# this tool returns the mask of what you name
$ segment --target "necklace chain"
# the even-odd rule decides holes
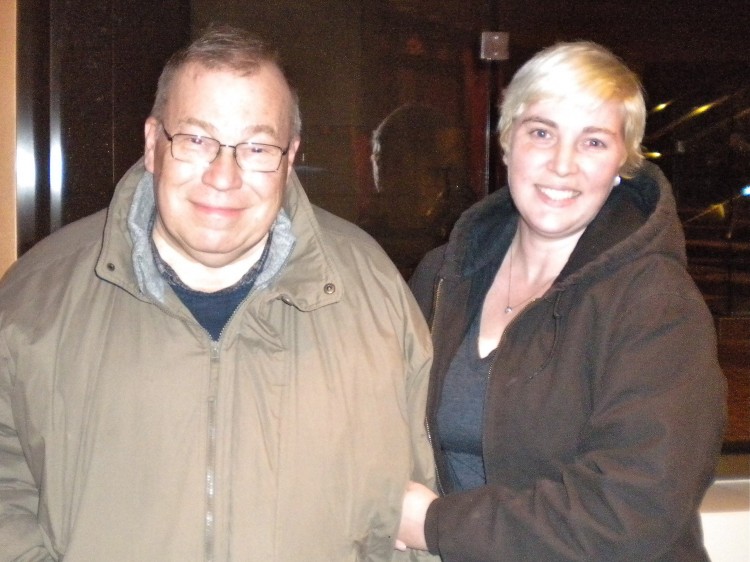
[[[513,244],[510,245],[509,252],[508,284],[506,305],[504,312],[507,314],[513,313],[515,309],[531,300],[546,288],[547,284],[546,282],[543,286],[542,291],[533,292],[530,296],[511,306],[510,302],[511,294],[512,267],[513,265]]]

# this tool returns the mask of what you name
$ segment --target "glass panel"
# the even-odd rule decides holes
[[[750,11],[729,0],[695,3],[673,0],[652,3],[633,3],[604,0],[540,0],[533,2],[486,0],[280,0],[273,2],[190,0],[150,2],[104,2],[81,0],[52,8],[40,0],[19,1],[18,143],[19,247],[21,254],[60,222],[67,223],[105,206],[119,177],[143,152],[143,122],[152,102],[156,81],[166,57],[194,31],[213,21],[226,21],[258,32],[277,43],[302,101],[303,142],[295,164],[311,201],[371,231],[393,257],[406,278],[424,251],[444,240],[454,220],[467,205],[503,184],[503,173],[490,125],[496,121],[494,103],[510,74],[534,52],[558,40],[591,39],[612,48],[642,75],[651,107],[645,145],[673,183],[685,225],[690,270],[717,319],[725,369],[746,385],[750,302],[750,205],[740,190],[750,183]],[[491,29],[510,33],[510,62],[492,63],[479,59],[480,33]],[[61,210],[51,195],[51,173],[62,179]],[[749,443],[746,407],[729,410],[744,413],[737,426]],[[49,166],[57,148],[60,162]]]
[[[262,34],[279,45],[289,74],[300,94],[303,123],[302,145],[295,166],[311,201],[363,227],[379,241],[407,278],[426,251],[445,241],[452,225],[461,212],[486,192],[485,168],[488,109],[488,85],[493,68],[478,61],[478,38],[484,2],[425,3],[396,1],[352,2],[316,0],[302,4],[289,2],[285,10],[277,3],[248,10],[241,9],[242,2],[223,3],[222,19]],[[194,28],[199,29],[217,18],[215,2],[196,1]]]
[[[714,313],[727,316],[750,315],[750,198],[746,188],[750,183],[750,65],[727,62],[723,64],[658,65],[647,75],[647,86],[654,95],[645,142],[653,158],[672,180],[685,229],[690,270]]]

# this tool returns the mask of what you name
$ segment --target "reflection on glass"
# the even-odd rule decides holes
[[[425,252],[445,241],[455,221],[463,210],[472,202],[473,197],[466,183],[466,166],[461,145],[461,131],[451,125],[438,109],[423,104],[411,103],[400,106],[385,118],[373,133],[371,160],[375,191],[365,204],[359,223],[380,242],[407,279]]]

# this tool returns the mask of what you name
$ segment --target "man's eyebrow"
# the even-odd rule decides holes
[[[215,126],[210,123],[198,118],[189,117],[179,122],[182,124],[197,126],[213,135],[217,134],[218,132]],[[267,133],[275,137],[277,133],[275,128],[269,125],[263,124],[247,126],[243,131],[243,136],[248,136],[259,133]]]
[[[188,118],[179,121],[179,124],[193,125],[201,128],[207,131],[215,130],[213,126],[209,123],[197,118],[188,117]]]
[[[244,132],[248,134],[263,133],[267,133],[271,135],[276,136],[277,132],[275,128],[269,125],[261,124],[253,125],[246,128]]]

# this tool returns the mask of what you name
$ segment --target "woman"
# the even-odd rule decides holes
[[[512,79],[501,108],[500,133],[509,185],[468,210],[456,225],[448,244],[425,256],[410,284],[432,326],[435,354],[426,418],[437,462],[441,497],[414,483],[406,492],[398,546],[427,549],[448,562],[494,561],[621,560],[695,561],[708,559],[702,545],[698,507],[711,481],[723,437],[726,383],[718,365],[712,317],[685,268],[684,241],[669,184],[653,165],[643,164],[640,146],[645,124],[645,106],[638,78],[607,50],[590,42],[555,45],[533,57]]]

